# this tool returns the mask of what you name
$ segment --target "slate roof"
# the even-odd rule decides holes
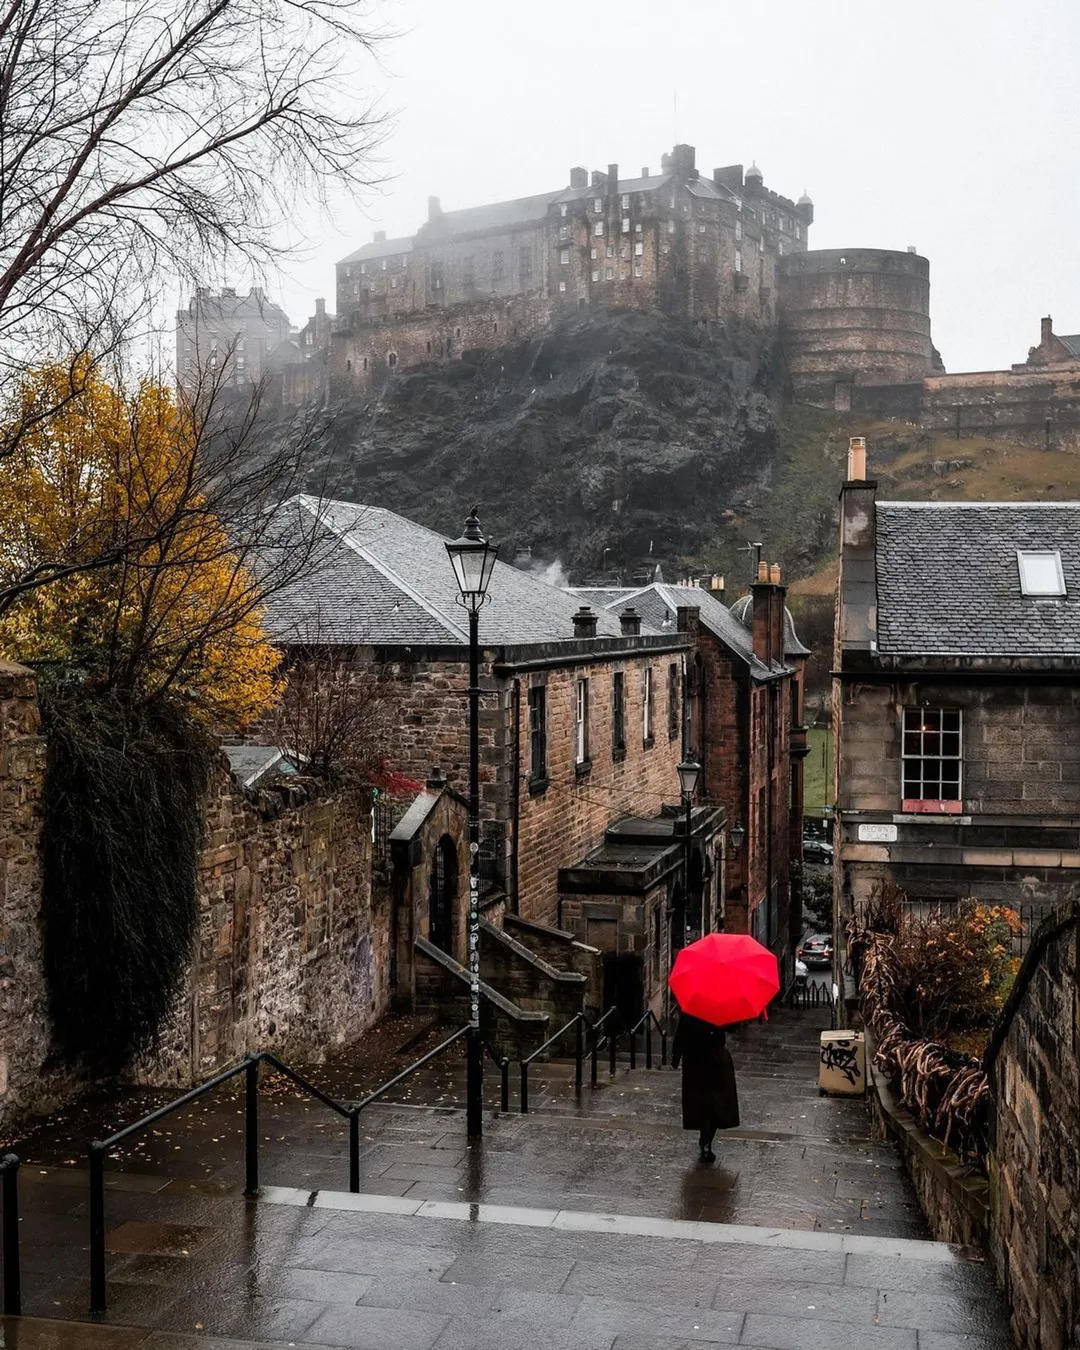
[[[429,223],[433,235],[452,235],[500,229],[545,219],[550,205],[561,197],[560,190],[528,197],[451,211],[442,212],[435,220]]]
[[[1074,335],[1063,335],[1055,334],[1054,336],[1064,345],[1072,356],[1080,356],[1080,334]]]
[[[325,542],[307,573],[268,602],[264,622],[271,639],[291,644],[409,646],[465,645],[468,640],[468,615],[457,602],[458,592],[442,536],[383,508],[302,496],[282,505],[282,513],[300,508],[314,522],[321,520]],[[514,646],[573,639],[573,615],[582,602],[537,577],[497,560],[480,620],[481,643],[487,646]],[[597,636],[619,637],[621,630],[617,616],[598,610]]]
[[[784,614],[784,650],[786,656],[809,656],[812,652],[799,640],[794,624],[794,620],[789,608],[785,605]],[[752,595],[748,593],[732,604],[730,611],[747,629],[751,628]]]
[[[659,631],[674,631],[677,609],[686,606],[698,606],[701,625],[725,642],[746,663],[755,678],[766,678],[784,668],[776,667],[773,671],[753,654],[752,635],[723,603],[701,588],[680,586],[664,583],[653,583],[647,586],[616,591],[611,588],[572,588],[569,592],[581,601],[617,614],[629,605],[633,606],[641,617],[643,624]]]
[[[901,655],[1038,656],[1080,657],[1080,503],[937,503],[877,502],[876,507],[878,652]],[[1063,598],[1027,597],[1021,593],[1016,553],[1026,549],[1060,549],[1066,592]]]
[[[244,787],[251,787],[271,773],[288,775],[297,773],[296,763],[283,748],[275,746],[243,745],[223,745],[222,748],[229,761],[231,771]]]
[[[414,236],[372,242],[362,246],[338,262],[336,266],[388,256],[408,254],[414,249]]]

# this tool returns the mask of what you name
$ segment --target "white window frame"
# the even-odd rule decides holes
[[[736,248],[735,253],[735,269],[736,273],[741,273],[743,268],[742,251]]]
[[[905,809],[923,810],[950,809],[955,812],[961,809],[963,800],[964,740],[963,710],[957,707],[904,707],[901,718],[900,790]],[[945,764],[956,766],[956,795],[943,796]],[[928,794],[927,787],[937,787],[936,795]]]
[[[623,194],[621,198],[621,206],[624,211],[630,209],[630,198],[629,194]]]
[[[635,261],[634,266],[634,276],[639,278],[643,276],[643,265],[641,261]]]
[[[604,224],[603,220],[598,220],[594,222],[593,233],[596,236],[604,236]]]
[[[1025,596],[1058,598],[1067,594],[1060,551],[1055,549],[1019,549],[1016,554],[1021,593]]]
[[[565,249],[560,251],[560,265],[566,266],[569,265],[570,259],[569,250]]]
[[[600,273],[599,269],[592,269],[591,274],[591,279],[593,283],[599,282],[600,278]]]
[[[603,210],[603,202],[602,198],[595,198],[593,204],[594,214],[601,214]]]
[[[634,245],[634,255],[637,257],[643,257],[643,241],[637,241]]]
[[[647,744],[654,739],[653,718],[653,670],[651,666],[646,666],[643,672],[642,723],[643,743]]]
[[[629,217],[624,217],[622,221],[622,233],[631,233],[631,222]]]
[[[580,766],[589,761],[589,682],[587,678],[581,678],[576,681],[575,696],[575,765]]]

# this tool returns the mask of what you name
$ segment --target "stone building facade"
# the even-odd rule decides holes
[[[178,310],[176,317],[176,372],[180,387],[193,392],[207,375],[217,380],[222,388],[242,390],[261,383],[270,374],[273,353],[290,339],[291,327],[287,314],[258,287],[251,288],[247,295],[239,295],[234,288],[225,287],[218,292],[206,287],[198,287],[187,306]]]
[[[697,167],[694,146],[679,145],[663,157],[660,170],[627,177],[612,163],[603,172],[572,168],[568,187],[521,199],[457,211],[444,211],[438,199],[430,198],[428,219],[415,236],[388,240],[382,233],[337,264],[337,322],[331,364],[331,385],[338,396],[371,393],[395,370],[426,361],[455,358],[471,348],[493,348],[516,336],[543,330],[558,314],[579,309],[625,307],[708,321],[739,317],[767,325],[776,322],[779,260],[806,247],[814,207],[806,195],[798,203],[765,187],[758,167],[727,166],[706,177]]]
[[[876,485],[865,477],[865,448],[855,439],[841,501],[841,548],[833,690],[836,784],[837,915],[839,923],[885,879],[897,883],[916,901],[949,902],[964,898],[1048,908],[1080,895],[1080,503],[905,503],[876,501]]]

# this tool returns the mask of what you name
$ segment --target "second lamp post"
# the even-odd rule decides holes
[[[690,887],[691,840],[692,820],[692,799],[697,787],[701,769],[701,765],[689,757],[677,766],[681,797],[685,808],[685,816],[683,838],[683,868],[684,924],[689,925],[691,896]],[[703,894],[698,909],[698,936],[704,936],[704,899]]]
[[[478,616],[485,600],[498,549],[482,536],[475,506],[466,522],[462,537],[446,545],[464,606],[469,614],[469,831],[470,863],[467,936],[470,989],[470,1025],[467,1043],[467,1131],[469,1138],[482,1135],[483,1048],[480,1035],[479,895],[480,875],[479,838],[479,658]]]

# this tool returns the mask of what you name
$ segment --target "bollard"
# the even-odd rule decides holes
[[[245,1153],[246,1177],[244,1194],[249,1197],[256,1196],[259,1188],[258,1173],[258,1132],[259,1128],[258,1089],[259,1060],[252,1058],[247,1061],[245,1068]]]
[[[5,1315],[16,1316],[21,1315],[21,1286],[19,1230],[18,1175],[21,1160],[13,1153],[9,1153],[2,1159],[3,1177],[3,1306]]]
[[[89,1206],[90,1236],[90,1314],[104,1313],[107,1309],[105,1234],[104,1147],[96,1141],[89,1146],[90,1201]]]
[[[359,1124],[359,1114],[356,1109],[352,1109],[349,1114],[349,1185],[350,1193],[358,1194],[360,1190]]]

